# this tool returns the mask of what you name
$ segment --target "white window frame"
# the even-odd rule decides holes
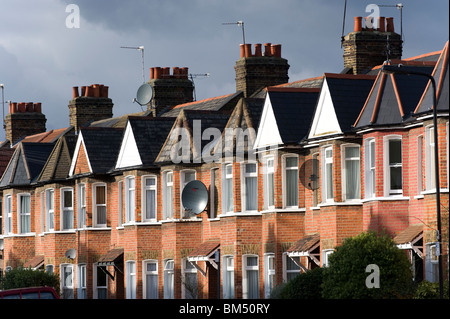
[[[87,265],[85,264],[78,264],[77,269],[78,269],[77,276],[77,299],[87,299]]]
[[[376,143],[375,138],[369,138],[365,140],[364,145],[365,149],[364,154],[364,162],[365,184],[365,198],[367,199],[376,197]],[[373,164],[372,161],[372,153],[374,153],[373,156]]]
[[[215,204],[217,198],[215,197],[219,197],[219,191],[220,190],[216,189],[216,185],[215,183],[217,178],[219,178],[219,168],[215,167],[210,170],[210,188],[209,192],[210,196],[209,215],[209,218],[216,218],[217,216],[217,208]],[[217,194],[216,196],[216,192],[217,190]]]
[[[141,177],[142,183],[142,199],[141,197],[142,203],[142,221],[147,222],[156,222],[157,220],[157,176],[155,175],[146,175]],[[147,218],[147,204],[148,206],[146,194],[147,191],[153,191],[155,194],[155,201],[153,209],[154,213],[154,217],[152,218]],[[154,185],[146,185],[146,181],[151,179],[155,180],[154,181]]]
[[[425,277],[424,279],[430,282],[438,282],[439,274],[438,260],[438,256],[436,256],[436,244],[435,242],[425,243]]]
[[[53,187],[45,190],[45,214],[46,226],[45,228],[46,232],[50,232],[55,230],[55,218],[54,220],[55,212],[55,195]],[[49,195],[52,194],[51,196]]]
[[[254,254],[244,254],[242,257],[242,298],[245,299],[259,299],[259,256]],[[249,291],[248,282],[249,278],[248,273],[250,271],[257,271],[258,285],[257,291],[256,292],[256,296],[249,296]],[[257,266],[249,266],[248,263],[248,259],[251,258],[256,258],[257,262]]]
[[[419,196],[424,189],[423,186],[423,147],[424,139],[423,135],[419,135],[417,138],[417,194],[419,194]]]
[[[189,181],[187,181],[186,176],[186,174],[190,174],[192,173],[194,174],[194,178],[191,180],[195,180],[197,175],[195,170],[189,169],[185,169],[187,170],[181,170],[180,173],[180,204],[181,202],[180,209],[180,214],[181,218],[188,218],[195,217],[195,214],[194,216],[189,214],[184,208],[182,204],[182,193],[184,188]]]
[[[222,277],[223,275],[223,298],[226,299],[234,299],[235,297],[235,269],[234,265],[235,257],[232,255],[224,255],[223,258]]]
[[[311,159],[312,157],[312,173],[311,178],[313,175],[317,179],[316,183],[321,183],[320,182],[320,154],[321,153],[317,152],[312,154]],[[313,207],[318,207],[321,201],[320,197],[319,188],[317,184],[316,184],[313,190],[312,189],[312,194],[313,198],[312,199],[312,203]],[[315,176],[315,173],[317,173],[317,176]]]
[[[86,228],[87,218],[87,209],[86,188],[86,184],[82,183],[77,185],[77,218],[77,227],[81,229]]]
[[[121,181],[118,181],[118,227],[120,227],[123,225],[123,221],[124,203],[124,193],[123,180],[119,180]]]
[[[185,259],[182,259],[182,298],[185,299],[198,299],[198,281],[197,270],[194,265],[193,265],[189,262],[187,258],[183,258]],[[195,288],[194,286],[195,291],[191,292],[186,287],[186,275],[193,275],[191,274],[195,274]]]
[[[136,194],[136,180],[135,176],[131,175],[125,177],[124,187],[125,193],[125,223],[131,223],[135,222]],[[133,186],[131,186],[131,182],[133,182]]]
[[[126,299],[136,299],[137,276],[136,275],[136,262],[133,260],[129,260],[125,262],[126,282]]]
[[[31,199],[31,194],[29,193],[19,193],[21,194],[17,194],[17,216],[18,234],[26,234],[31,233],[32,224],[31,221],[31,209],[32,211],[31,204],[32,206]],[[22,206],[21,199],[25,197],[29,197],[29,212],[23,213],[22,210]],[[28,220],[29,220],[30,229],[23,229],[22,220],[22,216],[26,217],[24,218]]]
[[[266,253],[264,256],[264,278],[265,294],[265,298],[268,299],[270,298],[270,295],[276,284],[275,281],[276,280],[275,276],[276,272],[275,255],[274,253]],[[273,268],[271,268],[271,263],[273,266]]]
[[[5,235],[8,235],[13,233],[13,228],[12,230],[13,225],[12,221],[13,217],[12,206],[12,195],[6,195],[4,198],[4,215],[6,216],[5,225]]]
[[[173,178],[174,176],[173,171],[169,170],[170,171],[164,171],[163,174],[163,218],[164,220],[169,219],[173,219],[174,217],[174,189]],[[171,190],[171,195],[169,199],[169,196],[168,191],[169,187]],[[171,180],[170,182],[168,176],[171,176]]]
[[[60,202],[61,210],[60,208],[61,213],[60,224],[60,229],[63,230],[70,230],[74,229],[74,195],[73,188],[69,187],[65,187],[60,189]],[[69,207],[65,207],[64,199],[64,195],[67,191],[71,193],[71,206]],[[64,221],[66,214],[70,214],[71,211],[71,226],[73,227],[67,228],[64,227]]]
[[[425,190],[430,191],[436,190],[435,166],[435,154],[434,127],[433,125],[429,125],[425,127]]]
[[[257,212],[258,210],[258,163],[256,162],[244,162],[241,166],[241,203],[242,211],[245,212]],[[247,197],[246,188],[247,178],[256,178],[256,187],[257,185],[256,192],[256,209],[251,210],[247,208]],[[255,165],[256,170],[253,172],[247,173],[246,171],[247,165]]]
[[[175,280],[174,271],[175,267],[174,260],[172,259],[166,259],[163,261],[164,265],[164,299],[174,299],[175,291]]]
[[[293,279],[294,278],[292,278],[288,280],[288,274],[297,274],[297,275],[301,273],[301,267],[299,267],[297,263],[289,257],[287,253],[283,253],[282,257],[283,281],[283,282],[287,282]],[[299,268],[297,269],[287,269],[288,263],[293,263]],[[298,258],[299,261],[300,259],[300,257],[295,257],[293,258]]]
[[[93,266],[93,298],[95,299],[99,299],[99,289],[103,289],[106,290],[106,298],[101,298],[103,299],[107,299],[108,297],[108,277],[104,271],[97,268],[101,267],[108,268],[105,266],[100,266],[96,263],[94,263]],[[98,286],[97,281],[98,283],[98,273],[102,274],[102,276],[105,276],[105,286]]]
[[[333,175],[334,165],[333,161],[334,157],[333,145],[323,146],[322,151],[322,201],[323,203],[334,202],[334,190],[335,186],[333,182],[334,177]],[[328,188],[329,186],[327,181],[328,179],[327,169],[327,165],[331,165],[331,197],[328,196]],[[331,150],[331,158],[327,157],[327,151],[328,151]]]
[[[159,267],[158,264],[158,260],[151,259],[149,260],[144,260],[143,263],[143,280],[142,278],[143,284],[143,298],[146,299],[150,299],[150,298],[147,294],[147,276],[156,276],[156,297],[153,299],[158,299],[159,295],[159,276],[158,271]],[[152,264],[156,265],[155,270],[147,270],[147,266],[148,264]]]
[[[270,210],[275,208],[275,160],[274,156],[268,156],[264,158],[264,205],[265,209]],[[269,185],[273,182],[272,188],[273,194],[272,193],[273,199],[272,197],[273,202],[271,206],[270,199],[270,189]],[[271,166],[269,166],[269,162],[271,162]]]
[[[93,212],[94,210],[93,219],[93,223],[94,227],[102,228],[106,228],[107,226],[108,214],[108,210],[107,206],[108,198],[107,191],[108,193],[107,184],[105,183],[96,183],[94,184],[93,185],[93,191],[92,189],[93,195]],[[105,203],[103,204],[98,204],[96,194],[97,196],[97,189],[100,187],[104,187],[105,191]],[[98,223],[98,207],[105,207],[105,222],[104,224]]]
[[[325,249],[323,250],[322,251],[322,267],[328,267],[329,265],[329,258],[332,253],[334,253],[334,249]]]
[[[299,206],[299,181],[298,177],[299,169],[299,156],[296,154],[286,154],[282,156],[283,160],[283,182],[282,186],[283,194],[283,207],[286,208],[298,208]],[[297,188],[296,195],[297,204],[295,205],[288,205],[287,200],[287,171],[292,171],[290,170],[294,170],[297,172],[296,175],[297,176],[296,181],[296,186]],[[287,166],[287,159],[289,158],[296,158],[297,164],[297,166]]]
[[[225,213],[230,213],[234,212],[234,205],[233,182],[234,184],[233,175],[233,164],[231,163],[224,163],[222,166],[222,211]],[[231,184],[232,186],[230,191],[227,186],[228,182],[226,181],[230,180],[231,178]],[[231,195],[231,207],[228,206],[228,200]],[[230,168],[231,166],[231,173],[228,172],[228,168]]]
[[[41,231],[39,232],[44,233],[45,231],[45,195],[45,191],[41,191],[43,192],[40,192],[40,219]]]
[[[383,155],[384,161],[384,191],[385,197],[394,196],[402,196],[403,194],[404,181],[403,162],[403,141],[401,135],[389,135],[383,137],[384,151],[383,150],[384,157]],[[392,141],[400,141],[401,145],[401,156],[402,162],[400,163],[390,164],[390,160],[389,143]],[[401,168],[402,184],[401,189],[391,189],[391,178],[390,169],[393,168]]]
[[[65,263],[60,265],[60,282],[61,292],[64,299],[74,299],[74,269],[73,264],[69,264]],[[71,276],[70,280],[71,279],[69,283],[67,282],[66,281],[64,277],[66,268],[70,270]],[[65,292],[67,289],[69,292],[69,298],[66,297],[66,293]]]
[[[361,174],[360,169],[361,165],[360,164],[361,155],[360,144],[342,144],[341,147],[341,154],[342,158],[341,163],[341,172],[342,197],[343,201],[359,201],[361,198],[361,177],[360,179]],[[347,172],[346,165],[347,161],[357,161],[359,170],[358,171],[358,177],[359,191],[356,198],[348,199],[347,196]],[[358,148],[358,157],[352,157],[346,158],[346,148]]]

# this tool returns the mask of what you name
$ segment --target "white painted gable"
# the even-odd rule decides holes
[[[278,128],[276,120],[270,100],[270,93],[266,95],[263,111],[261,116],[260,123],[255,143],[253,148],[256,149],[276,145],[283,144]]]
[[[327,82],[325,77],[323,83],[312,125],[309,134],[308,138],[312,138],[317,137],[335,134],[342,133],[336,114],[331,96]]]
[[[82,146],[84,147],[86,159],[88,163],[90,172],[92,172],[92,168],[90,163],[89,156],[86,149],[84,145],[84,141],[81,130],[78,136],[76,145],[72,159],[71,165],[69,171],[69,176],[73,176],[78,157],[79,155],[80,149]]]
[[[142,165],[142,163],[139,152],[130,123],[127,123],[125,132],[119,153],[118,159],[116,163],[116,168],[123,168],[135,166]]]

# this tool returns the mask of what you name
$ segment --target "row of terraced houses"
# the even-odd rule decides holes
[[[355,29],[342,39],[344,66],[342,73],[325,73],[314,78],[289,83],[287,60],[282,57],[280,44],[241,45],[239,58],[236,62],[236,92],[195,102],[188,68],[150,68],[150,83],[154,96],[144,112],[115,117],[107,86],[98,84],[73,88],[73,96],[69,103],[69,126],[46,131],[45,107],[38,103],[10,103],[6,123],[6,139],[0,147],[1,178],[0,249],[0,273],[19,266],[59,273],[63,298],[149,299],[154,298],[267,298],[274,287],[313,267],[326,267],[330,254],[347,238],[368,230],[388,233],[410,259],[415,281],[436,281],[438,273],[436,250],[436,188],[440,188],[442,213],[444,277],[448,279],[449,83],[448,41],[440,50],[402,59],[402,38],[394,30],[392,18],[380,18],[379,29],[365,28],[361,18],[355,18]],[[209,195],[205,212],[193,214],[183,206],[181,197],[184,186],[193,179],[205,183]],[[432,90],[428,78],[416,75],[388,74],[381,72],[381,65],[387,60],[386,42],[389,46],[389,63],[432,75],[437,83],[437,105],[433,105]],[[434,149],[438,145],[440,185],[436,185]],[[433,106],[437,112],[437,128],[433,124]],[[434,140],[434,130],[438,130],[438,140]]]

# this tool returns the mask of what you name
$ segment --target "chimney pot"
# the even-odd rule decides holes
[[[386,31],[389,32],[394,32],[394,26],[393,17],[388,17],[390,18],[386,18]]]
[[[154,78],[156,79],[160,79],[161,77],[161,75],[162,71],[160,67],[155,67],[154,70],[155,68],[154,73]]]
[[[281,44],[275,44],[271,46],[271,50],[272,56],[276,57],[281,58]]]
[[[252,57],[252,55],[251,44],[245,44],[245,57]]]
[[[33,111],[34,113],[34,107],[32,102],[28,102],[27,104],[26,102],[26,112],[32,113]]]
[[[108,86],[102,85],[101,90],[101,96],[105,98],[108,98],[108,94],[109,88]]]
[[[173,74],[174,78],[178,79],[179,77],[180,79],[180,68],[178,67],[173,67]]]
[[[38,113],[42,113],[42,110],[41,103],[37,102],[39,103],[34,103],[34,112]]]
[[[365,17],[365,30],[370,31],[374,30],[373,29],[373,17],[367,16],[369,17]]]
[[[245,57],[245,48],[244,44],[240,44],[240,56],[241,58]]]
[[[385,17],[378,17],[378,31],[383,32],[385,32]]]
[[[355,20],[354,31],[355,32],[363,31],[362,30],[362,17],[355,17],[354,20]]]
[[[20,113],[24,113],[26,111],[26,107],[25,103],[21,102],[19,103],[18,104],[18,110]]]
[[[76,87],[73,87],[73,98],[77,98],[79,95],[78,86],[74,86]]]
[[[271,56],[271,43],[265,43],[264,46],[265,47],[264,56]]]
[[[255,44],[255,56],[259,57],[262,56],[262,45],[258,43],[259,44]]]
[[[153,79],[154,79],[154,74],[155,68],[153,67],[151,68],[150,69],[150,80]]]
[[[94,84],[92,85],[93,87],[93,96],[96,97],[100,97],[100,88],[99,84]]]
[[[170,77],[170,68],[168,67],[164,67],[162,70],[162,72],[163,78],[167,78]]]
[[[86,94],[86,86],[82,86],[81,89],[81,96],[85,96]]]
[[[181,71],[182,75],[180,78],[187,79],[188,79],[189,74],[188,70],[190,69],[187,67],[182,67],[180,73]]]

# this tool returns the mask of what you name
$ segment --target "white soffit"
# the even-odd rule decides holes
[[[283,144],[278,128],[276,120],[270,100],[270,94],[267,94],[266,97],[258,131],[255,143],[253,148],[256,149],[276,145]]]
[[[125,132],[119,153],[118,159],[116,164],[116,168],[123,168],[135,166],[142,165],[142,163],[133,132],[130,124],[128,121]]]

